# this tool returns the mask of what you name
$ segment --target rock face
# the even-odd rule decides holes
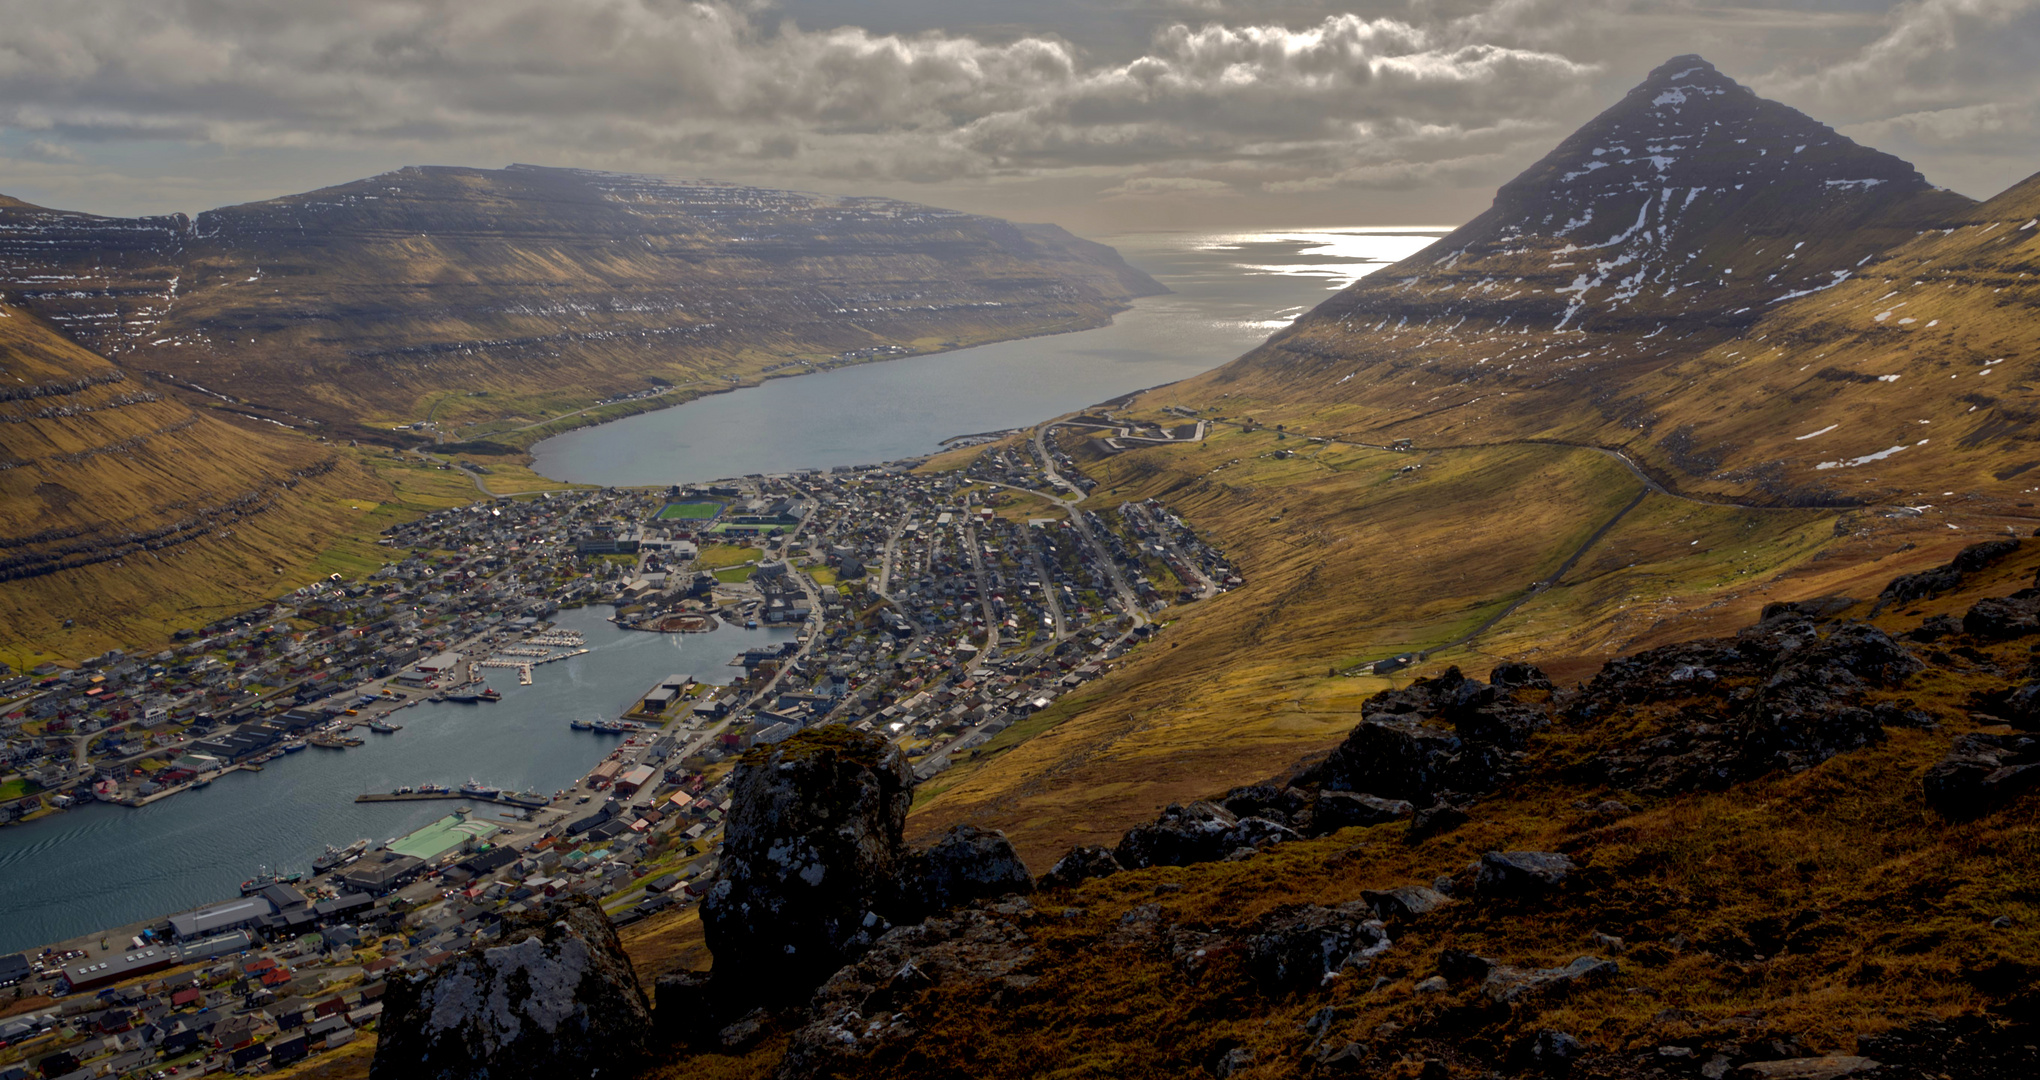
[[[873,940],[886,921],[880,911],[893,896],[905,852],[901,836],[911,797],[911,773],[903,755],[881,738],[838,726],[812,729],[782,743],[752,751],[737,767],[720,875],[701,906],[707,943],[715,958],[717,981],[757,1000],[771,1000],[792,993],[802,996]]]
[[[1091,878],[1109,876],[1124,870],[1111,849],[1100,846],[1081,846],[1072,850],[1054,865],[1042,878],[1040,883],[1043,888],[1069,888]]]
[[[498,945],[470,950],[426,975],[390,984],[371,1077],[436,1080],[552,1080],[565,1076],[628,1076],[646,1054],[651,1028],[651,1009],[607,917],[590,901],[578,897],[507,927]]]

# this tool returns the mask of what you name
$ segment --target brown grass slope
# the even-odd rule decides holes
[[[2040,848],[2040,821],[2033,796],[1971,823],[1947,822],[1924,806],[1920,779],[1962,733],[2005,729],[1974,709],[1973,695],[2021,683],[2031,674],[2030,640],[1957,637],[1911,646],[1929,665],[1899,688],[1873,696],[1932,714],[1938,729],[1890,729],[1883,741],[1799,771],[1777,771],[1716,791],[1649,794],[1607,787],[1583,767],[1655,725],[1692,724],[1664,705],[1561,720],[1533,739],[1517,782],[1477,804],[1464,828],[1418,841],[1398,822],[1277,846],[1245,861],[1140,870],[1034,896],[1031,913],[1010,917],[1028,936],[1025,960],[997,979],[932,975],[933,985],[873,999],[857,1023],[826,1015],[788,1016],[781,1023],[910,1024],[913,1038],[870,1037],[871,1052],[844,1051],[842,1071],[777,1073],[787,1041],[772,1036],[747,1053],[675,1056],[649,1076],[1128,1077],[1209,1075],[1230,1054],[1234,1077],[1393,1076],[1437,1076],[1546,1075],[1514,1054],[1542,1029],[1576,1035],[1588,1052],[1574,1076],[1686,1076],[1718,1054],[1726,1061],[1865,1052],[1893,1061],[1892,1052],[1858,1040],[2009,1007],[2040,969],[2040,914],[2029,865]],[[1317,987],[1272,991],[1251,977],[1237,935],[1293,904],[1331,905],[1443,877],[1456,878],[1460,900],[1420,919],[1389,922],[1390,949]],[[1462,950],[1520,968],[1558,968],[1585,954],[1618,962],[1615,978],[1501,1004],[1463,982],[1428,991],[1447,950]],[[1512,900],[1468,895],[1468,864],[1495,850],[1563,851],[1580,867],[1565,889],[1548,898]],[[1992,571],[1947,594],[1873,614],[1867,602],[1843,613],[1897,634],[2032,583],[2040,550],[2031,544]],[[1938,1045],[1953,1056],[1872,1076],[2012,1076],[1998,1058],[2032,1037],[1990,1040],[1973,1027],[1969,1046]],[[1659,1052],[1666,1045],[1694,1051],[1691,1062]]]
[[[758,377],[769,369],[891,347],[915,351],[1099,325],[1130,298],[1162,290],[1111,251],[1049,226],[1026,226],[884,199],[838,198],[716,184],[521,166],[503,170],[415,167],[327,189],[180,218],[117,220],[22,207],[0,209],[0,287],[123,364],[239,401],[284,421],[347,425],[427,418],[467,426],[505,419],[538,420],[612,396],[672,384],[685,398]]]
[[[144,644],[158,635],[136,631],[155,624],[198,625],[257,601],[281,588],[278,567],[300,574],[352,514],[342,504],[379,498],[389,487],[367,473],[356,458],[309,439],[210,410],[200,410],[79,346],[26,310],[0,304],[0,628],[0,657],[20,666],[55,657],[81,658],[118,645]]]

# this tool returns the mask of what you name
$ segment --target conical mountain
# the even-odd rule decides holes
[[[1418,309],[1513,316],[1537,329],[1621,328],[1692,315],[1743,326],[1787,293],[1830,286],[1860,259],[1965,213],[1972,201],[1932,187],[1908,162],[1854,142],[1791,107],[1759,97],[1695,55],[1676,57],[1498,191],[1493,207],[1425,251],[1365,281],[1319,312],[1326,316]]]
[[[1677,439],[1669,446],[1639,446],[1674,408],[1681,376],[1653,377],[1719,346],[1727,351],[1769,315],[1847,283],[1868,264],[1927,230],[1954,227],[1976,219],[1976,202],[1928,183],[1908,162],[1854,142],[1788,106],[1761,98],[1695,55],[1670,61],[1500,190],[1489,210],[1416,255],[1376,272],[1319,306],[1260,348],[1201,381],[1206,387],[1256,400],[1256,416],[1300,419],[1333,408],[1344,431],[1382,444],[1402,437],[1428,444],[1531,437],[1603,446],[1630,445],[1670,483],[1679,471],[1722,472]],[[1806,501],[1820,488],[1795,483],[1758,493],[1766,499]],[[1735,406],[1733,394],[1705,406]]]

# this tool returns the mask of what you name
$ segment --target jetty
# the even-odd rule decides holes
[[[515,793],[491,795],[482,795],[454,790],[442,792],[366,793],[359,795],[353,801],[357,803],[374,803],[447,800],[491,803],[525,809],[541,809],[550,805],[551,800],[543,796],[526,796]]]

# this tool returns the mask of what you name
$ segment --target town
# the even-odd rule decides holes
[[[845,723],[895,740],[925,780],[1101,672],[1153,635],[1165,610],[1242,584],[1223,556],[1157,501],[1079,508],[1095,486],[1048,434],[1031,442],[992,442],[962,468],[936,472],[918,460],[646,490],[603,489],[489,500],[391,527],[387,564],[360,579],[319,582],[256,610],[183,633],[171,648],[146,659],[113,652],[73,669],[43,669],[5,681],[2,820],[27,822],[87,799],[142,806],[311,745],[339,752],[373,734],[400,732],[402,711],[430,702],[487,703],[504,695],[482,681],[497,672],[527,683],[588,649],[555,621],[562,609],[607,604],[616,625],[647,633],[700,633],[724,625],[782,627],[797,634],[733,657],[726,687],[676,675],[643,688],[621,716],[581,726],[620,740],[574,787],[551,793],[426,784],[360,796],[357,801],[449,800],[450,814],[401,838],[335,847],[303,871],[253,874],[237,899],[0,958],[0,991],[46,1002],[0,1021],[0,1080],[32,1061],[44,1076],[202,1073],[278,1066],[343,1045],[375,1016],[384,977],[437,964],[513,915],[565,892],[592,897],[621,925],[693,900],[713,874],[733,755],[822,723]]]

